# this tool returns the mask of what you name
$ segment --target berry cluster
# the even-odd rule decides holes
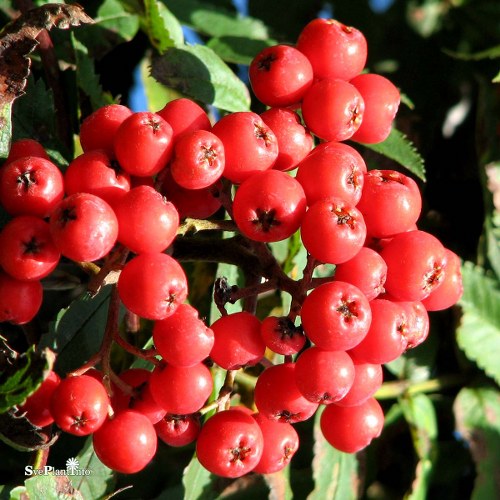
[[[400,100],[398,89],[385,77],[364,71],[368,48],[362,32],[333,20],[316,19],[303,28],[295,46],[279,45],[266,48],[253,59],[248,72],[254,94],[268,109],[260,115],[250,111],[226,114],[213,125],[205,111],[194,101],[180,97],[157,112],[135,112],[117,103],[96,110],[82,122],[80,132],[82,152],[63,172],[50,160],[41,144],[29,139],[16,142],[0,171],[0,203],[12,217],[0,233],[0,320],[23,324],[34,318],[43,299],[40,281],[55,269],[61,257],[77,262],[113,262],[119,272],[113,296],[132,314],[151,322],[154,347],[147,355],[153,370],[130,369],[116,376],[110,368],[108,347],[78,370],[61,379],[54,371],[20,409],[34,425],[44,427],[54,422],[63,431],[80,436],[92,434],[95,452],[105,465],[126,474],[142,470],[156,454],[157,437],[173,447],[195,442],[198,459],[206,469],[223,477],[238,477],[249,472],[272,473],[284,468],[300,446],[294,424],[312,417],[322,405],[321,428],[326,440],[337,449],[352,454],[367,446],[383,430],[384,414],[374,395],[384,379],[382,366],[422,343],[429,334],[429,313],[455,305],[462,292],[459,258],[432,235],[416,227],[423,203],[415,180],[395,170],[368,170],[362,155],[345,140],[367,143],[382,142],[390,132]],[[189,224],[211,220],[209,226],[240,232],[241,249],[261,262],[257,281],[243,289],[216,282],[214,298],[223,315],[208,327],[188,300],[188,279],[180,262],[172,256],[172,246]],[[258,319],[250,300],[242,312],[227,314],[224,305],[274,288],[292,296],[289,314]],[[288,238],[298,231],[309,258],[300,280],[287,276],[272,255],[267,244]],[[249,366],[257,373],[253,408],[231,404],[235,375]],[[214,401],[208,404],[214,388],[212,365],[227,371],[226,383]],[[333,277],[316,277],[314,270],[325,263],[336,266]]]

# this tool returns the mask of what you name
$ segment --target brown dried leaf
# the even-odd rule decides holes
[[[29,55],[36,47],[38,43],[36,39],[42,30],[49,30],[53,27],[65,29],[87,23],[93,23],[92,19],[84,12],[82,7],[78,5],[48,4],[41,7],[30,10],[5,26],[0,33],[0,110],[24,93],[31,62]]]

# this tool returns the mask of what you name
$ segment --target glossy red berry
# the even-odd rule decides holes
[[[170,164],[170,168],[172,176],[176,183],[187,189],[200,189],[205,188],[215,183],[223,175],[225,164],[224,146],[222,142],[216,135],[209,131],[203,130],[198,130],[185,133],[175,142],[173,159]]]
[[[301,228],[301,238],[304,246],[313,257],[322,263],[340,264],[353,258],[362,248],[366,238],[366,226],[361,212],[355,207],[340,198],[325,198],[317,201],[310,207],[302,219]]]
[[[23,138],[17,140],[12,143],[9,152],[8,156],[4,162],[4,166],[18,159],[23,157],[30,156],[40,157],[45,159],[50,161],[50,159],[45,149],[41,143],[34,139],[28,138]]]
[[[272,167],[278,155],[278,143],[275,135],[258,114],[251,112],[236,112],[223,116],[213,127],[212,132],[220,138],[224,146],[225,156],[225,167],[223,176],[237,185],[254,174]]]
[[[373,398],[369,399],[357,406],[347,407],[338,406],[334,404],[327,406],[321,416],[320,423],[321,430],[326,440],[336,449],[346,453],[355,453],[363,449],[370,444],[372,440],[380,435],[384,424],[384,415],[381,407],[377,400]]]
[[[85,375],[79,376],[70,376],[62,380],[52,394],[50,405],[50,410],[55,422],[63,431],[79,436],[89,435],[93,433],[102,426],[108,415],[108,408],[110,403],[108,395],[102,383],[95,378]]]
[[[48,374],[36,391],[28,397],[24,403],[19,408],[19,414],[23,414],[32,424],[38,427],[44,427],[54,422],[54,420],[50,412],[50,401],[54,391],[60,382],[60,377],[54,371],[50,370]]]
[[[371,311],[369,302],[362,292],[355,286],[345,282],[335,281],[317,286],[304,300],[301,310],[302,325],[307,336],[315,345],[325,350],[344,351],[352,348],[361,342],[367,333],[371,322]]]
[[[186,300],[188,288],[187,279],[183,269],[177,261],[165,253],[145,253],[135,257],[125,264],[118,279],[118,291],[121,299],[126,308],[143,318],[155,320],[161,320],[174,313],[178,306]]]
[[[407,302],[396,302],[403,307],[406,313],[407,319],[404,330],[404,335],[407,342],[407,349],[411,349],[418,346],[427,339],[430,329],[430,321],[428,313],[423,301],[411,301]]]
[[[115,213],[109,204],[101,198],[89,193],[77,193],[67,197],[60,201],[51,214],[49,222],[53,241],[63,256],[76,261],[96,261],[109,253],[115,244],[118,236],[118,223]]]
[[[274,421],[291,423],[291,424],[309,419],[316,411],[318,407],[318,403],[312,402],[304,397],[297,386],[295,378],[295,363],[285,363],[268,367],[261,374],[258,379],[255,387],[254,398],[255,404],[259,412],[264,416]]]
[[[262,321],[261,326],[261,335],[267,347],[275,353],[285,355],[292,355],[298,353],[304,346],[307,341],[301,326],[296,326],[292,320],[288,317],[283,317],[269,316]]]
[[[302,104],[302,112],[305,125],[317,136],[326,141],[344,141],[351,138],[361,124],[364,112],[364,101],[358,90],[351,84],[345,81],[337,79],[326,79],[317,82],[312,85],[305,95]]]
[[[44,218],[49,215],[64,196],[64,188],[63,175],[57,166],[49,160],[39,157],[29,156],[20,158],[3,166],[0,170],[0,203],[10,215],[32,215]]]
[[[356,132],[352,135],[352,140],[369,144],[379,143],[385,140],[389,136],[400,102],[400,95],[399,91],[391,81],[381,75],[370,73],[363,73],[350,80],[350,83],[355,86],[362,96],[365,106],[362,123]]]
[[[162,320],[156,321],[153,327],[153,339],[155,347],[166,363],[178,366],[191,366],[201,362],[208,357],[214,344],[214,333],[199,317],[198,312],[194,307],[188,304],[180,304],[172,315]]]
[[[135,187],[121,197],[114,205],[114,209],[118,222],[118,241],[137,254],[163,252],[173,241],[176,236],[179,225],[179,216],[176,207],[152,187],[144,185]]]
[[[310,61],[313,69],[315,79],[334,78],[349,80],[363,71],[367,57],[367,42],[362,32],[353,27],[345,25],[334,19],[317,18],[308,23],[302,30],[297,41],[297,49],[304,53]]]
[[[243,311],[220,317],[211,326],[214,336],[214,344],[210,353],[210,358],[221,367],[228,370],[238,369],[244,366],[251,366],[256,364],[261,360],[264,355],[266,346],[260,335],[260,322],[258,318],[249,312]]]
[[[20,325],[25,324],[32,320],[38,312],[42,304],[43,296],[43,288],[39,280],[29,281],[16,279],[0,270],[0,323],[7,322]]]
[[[93,447],[97,456],[102,463],[113,470],[126,474],[133,474],[145,468],[155,455],[157,448],[157,436],[153,425],[147,417],[137,412],[130,410],[126,410],[105,421],[101,428],[93,434]]]
[[[313,69],[307,57],[293,46],[285,45],[274,45],[265,48],[258,53],[252,61],[249,67],[249,77],[252,89],[257,99],[268,106],[276,106],[286,107],[299,103],[307,90],[313,82]]]
[[[172,127],[158,114],[145,111],[134,113],[124,120],[116,132],[114,139],[114,153],[121,167],[130,174],[140,177],[144,177],[154,175],[164,168],[170,160],[173,148],[173,134]]]
[[[56,267],[60,259],[60,253],[53,241],[48,223],[40,218],[27,215],[13,217],[0,231],[0,266],[11,276],[20,280],[39,280],[50,274]]]
[[[271,129],[277,138],[278,146],[278,155],[272,169],[287,171],[294,169],[301,160],[310,152],[314,145],[312,134],[302,125],[300,118],[296,112],[287,108],[278,108],[274,107],[267,110],[260,115],[265,124]]]
[[[185,446],[195,441],[199,434],[201,427],[200,419],[198,415],[194,414],[186,415],[178,415],[168,414],[155,425],[155,429],[159,439],[169,446],[178,447]]]
[[[218,476],[232,478],[240,477],[253,470],[259,462],[263,452],[263,437],[261,429],[253,417],[238,409],[229,409],[215,414],[207,420],[201,429],[197,440],[196,451],[198,459],[204,468]]]
[[[256,173],[242,183],[239,187],[234,198],[233,209],[233,217],[240,231],[249,238],[256,241],[271,242],[279,241],[288,238],[299,229],[306,212],[306,197],[301,185],[297,180],[286,173],[272,169],[262,172]]]

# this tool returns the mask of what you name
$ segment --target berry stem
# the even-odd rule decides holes
[[[201,219],[186,218],[182,224],[178,227],[177,234],[179,236],[184,236],[189,233],[196,233],[200,231],[206,231],[210,230],[215,231],[229,231],[234,232],[238,230],[234,222],[229,220],[218,220],[214,221]]]

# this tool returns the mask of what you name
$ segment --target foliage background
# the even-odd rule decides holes
[[[246,66],[261,47],[278,42],[294,43],[302,27],[315,16],[323,14],[359,28],[366,36],[369,47],[368,69],[388,76],[406,96],[395,125],[413,142],[425,163],[425,170],[407,148],[400,154],[393,148],[386,148],[381,155],[372,149],[361,150],[371,168],[402,168],[420,182],[425,206],[419,227],[433,233],[462,258],[465,295],[457,307],[431,315],[431,335],[424,345],[385,368],[386,382],[378,394],[386,412],[386,424],[382,437],[357,456],[343,455],[326,445],[313,421],[297,425],[303,443],[292,463],[283,473],[265,477],[254,475],[234,481],[212,477],[193,458],[193,446],[177,449],[160,446],[156,459],[142,472],[133,476],[116,476],[98,462],[88,441],[62,435],[51,448],[49,464],[62,469],[69,456],[95,471],[90,480],[73,481],[73,498],[103,498],[124,487],[116,498],[192,499],[265,497],[276,498],[444,498],[500,498],[500,293],[499,289],[500,267],[500,114],[499,110],[500,4],[495,0],[334,1],[264,0],[238,1],[239,13],[231,0],[94,0],[83,2],[85,11],[96,23],[50,33],[59,62],[61,93],[55,92],[43,71],[43,62],[38,51],[32,53],[32,69],[25,92],[0,110],[11,129],[0,131],[0,149],[4,157],[10,138],[32,137],[41,141],[62,168],[78,153],[78,122],[97,107],[112,101],[157,110],[181,92],[206,104],[215,119],[222,112],[250,109],[263,111],[246,87]],[[84,297],[87,276],[68,264],[45,283],[46,301],[37,320],[23,329],[1,324],[4,357],[7,345],[28,360],[16,379],[20,400],[34,390],[48,361],[31,352],[30,346],[49,347],[58,353],[56,369],[62,373],[74,369],[98,349],[106,318],[107,288],[91,301]],[[11,429],[4,418],[11,402],[13,377],[5,369],[0,374],[0,498],[61,498],[54,477],[24,478],[24,466],[38,453],[22,429]],[[214,277],[224,275],[233,283],[241,277],[234,266],[201,264],[190,265],[191,300],[212,321],[216,312],[207,299]],[[301,269],[304,257],[289,241],[272,248],[293,272]],[[6,24],[18,10],[48,2],[0,1],[0,27]],[[278,293],[259,302],[261,315],[287,307]],[[118,371],[134,361],[117,349],[112,363]],[[140,76],[147,100],[137,101],[136,77]],[[141,345],[148,341],[148,327],[134,341]],[[248,396],[244,378],[240,380],[242,394]]]

